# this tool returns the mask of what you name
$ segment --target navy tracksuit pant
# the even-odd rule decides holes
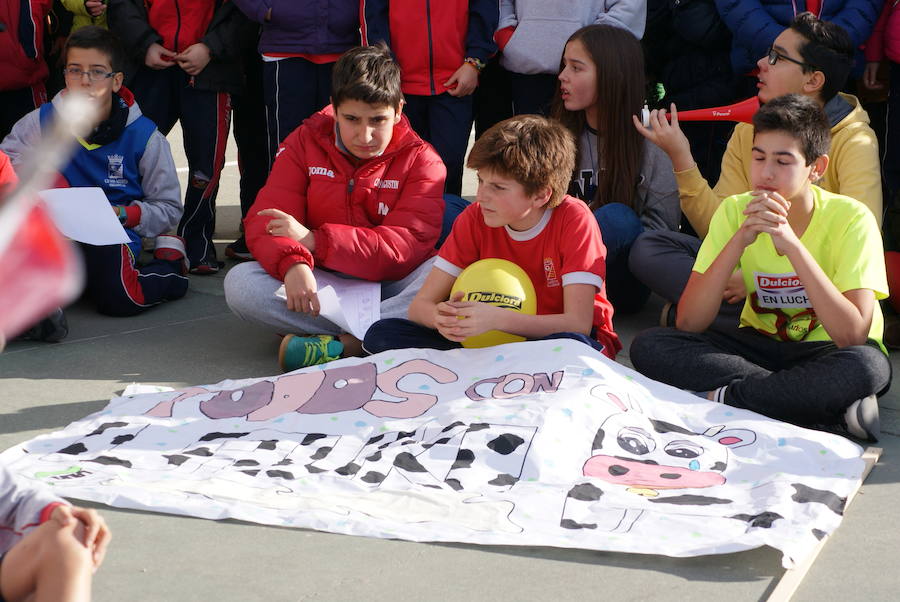
[[[182,124],[184,149],[188,162],[188,184],[185,193],[184,214],[176,232],[186,240],[187,255],[193,269],[204,264],[214,264],[216,260],[213,238],[216,212],[215,203],[221,171],[223,167],[230,124],[231,102],[229,93],[197,89],[193,87],[193,78],[177,66],[161,70],[143,67],[137,72],[130,86],[143,114],[155,122],[160,132],[166,136],[178,120]]]

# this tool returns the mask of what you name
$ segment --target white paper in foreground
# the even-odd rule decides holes
[[[314,269],[313,273],[317,282],[320,307],[320,314],[360,340],[364,338],[366,332],[371,325],[380,318],[381,283],[340,277],[325,271]],[[274,293],[278,298],[286,299],[285,289],[283,285]]]
[[[131,242],[129,237],[115,215],[111,210],[111,206],[104,192],[99,188],[77,188],[45,189],[40,194],[54,223],[63,235],[76,241],[98,246]]]

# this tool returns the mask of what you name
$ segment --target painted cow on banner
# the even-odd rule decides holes
[[[712,487],[726,483],[724,472],[728,464],[729,450],[752,444],[756,441],[756,433],[747,429],[725,429],[723,425],[711,427],[702,433],[695,433],[685,428],[645,416],[636,402],[626,395],[615,393],[602,384],[591,390],[592,395],[612,405],[619,411],[610,415],[600,426],[592,444],[592,454],[583,467],[583,475],[626,488],[627,492],[642,496],[652,502],[688,505],[730,504],[731,500],[684,492]],[[573,529],[598,529],[614,532],[628,532],[645,511],[637,508],[595,510],[604,491],[592,482],[578,483],[569,491],[561,520],[561,527]],[[752,518],[757,526],[780,517],[771,515]]]

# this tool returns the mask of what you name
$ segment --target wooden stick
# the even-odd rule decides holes
[[[829,539],[829,535],[825,535],[818,543],[813,550],[801,564],[785,571],[770,595],[766,598],[767,602],[787,602],[794,595],[819,554]],[[863,454],[862,458],[865,464],[859,485],[848,495],[844,508],[845,512],[882,454],[883,449],[878,447],[867,447]]]

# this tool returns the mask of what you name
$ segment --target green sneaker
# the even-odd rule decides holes
[[[324,335],[318,335],[310,337],[305,337],[289,334],[284,337],[279,348],[279,364],[283,372],[287,372],[310,366],[332,361],[340,358],[343,351],[343,344],[332,336]]]

